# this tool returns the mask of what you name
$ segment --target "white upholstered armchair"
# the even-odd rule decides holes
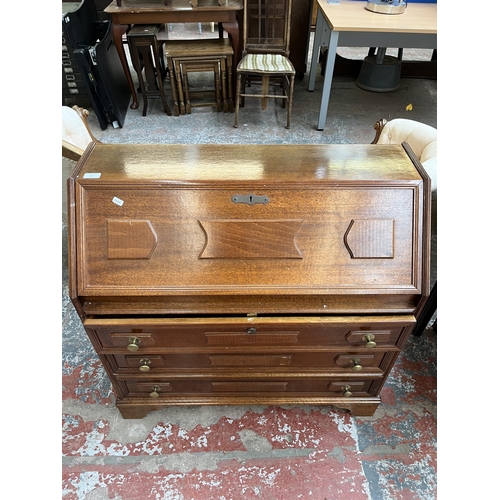
[[[437,191],[437,129],[417,121],[406,119],[394,119],[390,121],[382,119],[374,124],[376,134],[372,144],[400,144],[403,142],[407,142],[417,157],[431,179],[432,191]]]

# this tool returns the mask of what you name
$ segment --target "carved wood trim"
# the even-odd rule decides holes
[[[377,121],[373,126],[375,130],[375,136],[371,144],[377,144],[381,134],[383,127],[387,124],[387,120],[383,118]]]

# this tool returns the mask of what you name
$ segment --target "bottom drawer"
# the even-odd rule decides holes
[[[119,383],[122,388],[125,397],[141,397],[148,396],[154,399],[160,399],[175,394],[182,394],[188,397],[191,394],[218,394],[243,395],[269,393],[320,394],[327,394],[331,396],[349,397],[354,396],[358,397],[369,396],[371,387],[374,382],[373,378],[365,380],[359,378],[353,379],[345,377],[334,380],[327,378],[296,379],[228,380],[220,379],[188,380],[178,379],[169,381],[161,380],[120,380]]]

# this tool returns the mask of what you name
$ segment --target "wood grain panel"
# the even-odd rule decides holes
[[[253,367],[257,366],[261,367],[270,366],[287,366],[291,364],[291,356],[271,355],[209,355],[211,366],[226,366]]]
[[[372,220],[352,220],[345,234],[345,244],[350,254],[353,259],[364,258],[394,258],[394,220],[388,219],[374,219]]]
[[[295,220],[203,220],[199,221],[206,234],[206,244],[200,256],[201,259],[216,258],[282,258],[301,259],[302,255],[295,242],[295,238],[304,220],[293,219]]]
[[[252,345],[288,345],[297,344],[299,332],[261,333],[250,334],[246,333],[226,333],[206,332],[205,335],[207,340],[207,344],[212,345],[225,345],[229,346]]]
[[[157,236],[151,224],[148,220],[107,220],[108,250],[108,259],[149,259],[153,253],[157,243]]]
[[[269,392],[286,391],[287,387],[287,382],[245,382],[229,381],[227,382],[212,382],[212,390],[215,392]]]

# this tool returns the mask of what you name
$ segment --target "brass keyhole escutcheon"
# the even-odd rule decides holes
[[[139,349],[140,339],[136,337],[129,337],[128,342],[130,343],[127,345],[127,349],[130,351],[136,351]]]
[[[151,388],[152,392],[148,395],[153,398],[158,398],[159,396],[160,387],[156,385],[155,385]]]
[[[351,386],[347,385],[343,386],[342,385],[341,389],[343,392],[343,396],[346,397],[350,397],[352,396],[352,392],[350,392]]]
[[[142,358],[140,361],[141,366],[139,367],[140,371],[145,372],[150,370],[150,366],[151,362],[148,358]]]
[[[256,329],[255,327],[251,327],[246,330],[247,334],[254,334],[256,333]]]
[[[366,334],[368,335],[364,335],[362,339],[365,343],[365,347],[368,348],[373,348],[377,346],[376,342],[373,340],[375,339],[375,335],[371,334]]]
[[[363,368],[361,364],[359,359],[352,359],[351,361],[352,367],[352,371],[361,371]]]

